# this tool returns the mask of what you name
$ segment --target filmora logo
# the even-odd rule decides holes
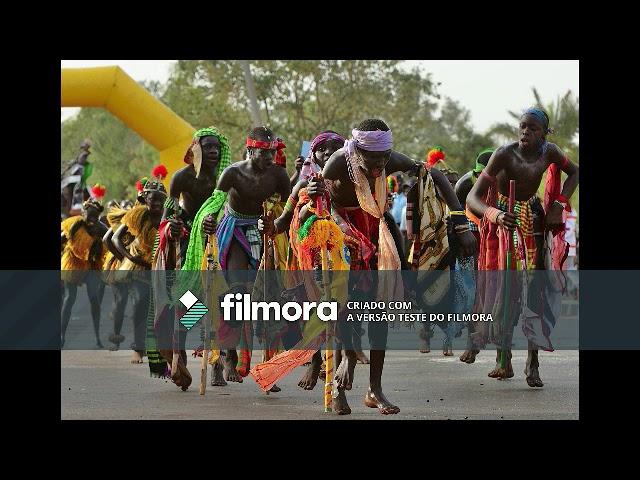
[[[202,303],[198,299],[191,291],[187,290],[179,300],[187,309],[186,313],[181,317],[180,322],[188,331],[205,315],[208,313],[208,308]]]

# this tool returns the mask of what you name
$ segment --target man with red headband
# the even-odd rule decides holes
[[[402,265],[400,253],[402,249],[395,240],[390,227],[397,227],[391,216],[385,214],[387,203],[387,175],[401,171],[416,175],[424,165],[392,150],[393,142],[392,132],[382,119],[367,119],[352,131],[352,139],[346,142],[345,146],[334,153],[324,166],[323,178],[330,181],[328,185],[334,219],[346,235],[353,237],[360,243],[361,269],[399,271]],[[366,406],[379,409],[382,414],[396,414],[400,409],[387,400],[382,391],[381,378],[384,362],[388,325],[384,322],[372,322],[368,324],[371,349],[370,385],[364,400]],[[351,388],[356,361],[355,350],[345,342],[346,354],[336,372],[338,396],[334,401],[334,410],[341,415],[351,413],[344,391]],[[438,186],[451,210],[461,210],[460,205],[446,177],[441,173],[432,169],[430,173]],[[393,275],[379,278],[378,293],[383,292],[383,298],[394,299],[403,298],[402,286]],[[460,237],[462,249],[472,254],[475,247],[473,236],[467,232]],[[318,184],[325,185],[312,179],[309,183],[310,188]]]
[[[263,203],[277,194],[281,200],[289,196],[290,189],[289,178],[285,169],[275,163],[278,153],[285,145],[277,138],[269,128],[263,126],[252,129],[246,141],[247,153],[246,160],[234,163],[223,172],[218,181],[216,192],[225,197],[224,214],[217,225],[215,215],[221,212],[223,202],[206,202],[196,216],[194,223],[195,242],[201,237],[196,230],[201,222],[202,231],[206,234],[216,234],[219,248],[219,261],[222,269],[228,271],[228,281],[232,293],[245,293],[249,279],[246,270],[257,269],[262,255],[262,239],[256,223],[263,213]],[[245,321],[236,326],[233,322],[223,322],[218,337],[231,339],[221,342],[227,349],[224,365],[224,377],[226,381],[242,382],[242,377],[248,375],[250,364],[250,333],[245,336],[244,328],[251,325]],[[240,360],[235,348],[239,342],[244,342]],[[186,257],[191,257],[191,243]]]
[[[537,108],[530,108],[521,116],[519,126],[520,141],[499,147],[492,155],[467,197],[468,208],[480,219],[480,252],[478,264],[478,278],[475,311],[482,313],[492,313],[493,318],[503,319],[505,306],[509,306],[506,326],[495,320],[476,334],[477,344],[482,347],[488,340],[499,346],[506,346],[504,366],[501,361],[502,348],[498,347],[496,367],[488,376],[499,379],[514,377],[511,361],[511,341],[514,326],[524,313],[523,329],[528,339],[528,354],[525,370],[527,384],[531,387],[543,387],[539,374],[538,349],[552,350],[548,336],[554,321],[547,310],[539,311],[538,302],[545,293],[543,288],[529,289],[527,298],[523,298],[520,277],[515,275],[515,286],[511,288],[512,298],[503,302],[503,288],[498,282],[500,277],[494,274],[496,280],[491,282],[493,271],[506,269],[507,253],[511,244],[512,269],[525,272],[545,269],[545,262],[554,270],[561,270],[569,246],[564,239],[563,210],[570,210],[568,200],[578,185],[578,167],[569,160],[557,145],[547,142],[546,137],[550,132],[548,114]],[[515,180],[515,197],[514,214],[508,211],[510,180]],[[536,194],[545,171],[547,171],[544,202],[540,201]],[[538,317],[541,321],[543,335],[538,335],[529,320]],[[561,170],[569,175],[560,189]],[[544,258],[547,251],[551,253],[550,258]]]

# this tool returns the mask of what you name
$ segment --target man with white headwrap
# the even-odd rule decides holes
[[[335,152],[325,165],[322,174],[328,185],[334,219],[344,233],[358,240],[361,246],[360,265],[352,265],[350,269],[400,271],[402,264],[398,248],[390,227],[396,227],[392,217],[385,215],[387,204],[387,186],[386,177],[390,174],[401,171],[416,176],[421,169],[425,168],[423,164],[392,150],[393,142],[392,132],[382,119],[366,119],[352,133],[352,138],[346,142],[343,148]],[[369,327],[369,338],[371,346],[370,384],[364,402],[366,406],[379,409],[382,414],[396,414],[400,409],[387,400],[381,389],[381,378],[384,362],[388,325],[384,322],[370,322]],[[347,403],[344,391],[351,388],[356,361],[355,351],[345,344],[346,354],[336,372],[338,396],[334,401],[334,410],[340,414],[348,414],[351,410]],[[378,289],[379,299],[403,299],[402,281],[396,275],[379,276]],[[433,179],[442,189],[446,202],[452,210],[462,210],[447,178],[441,172],[431,171]],[[476,247],[471,233],[461,238],[462,248],[472,250]],[[340,329],[345,327],[339,322]],[[311,179],[309,185],[315,182]]]

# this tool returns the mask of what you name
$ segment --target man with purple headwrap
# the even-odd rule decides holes
[[[399,235],[393,235],[398,227],[386,210],[387,202],[387,175],[397,172],[406,172],[415,177],[424,166],[403,154],[392,150],[393,138],[391,130],[381,119],[366,119],[352,133],[352,139],[346,142],[344,147],[334,153],[325,165],[322,174],[325,180],[329,181],[328,188],[331,199],[333,217],[346,235],[356,238],[361,244],[361,260],[360,269],[373,270],[399,271],[405,263],[400,260],[404,257]],[[397,414],[400,409],[387,400],[382,391],[381,379],[384,363],[388,327],[386,322],[369,322],[370,357],[371,361],[369,387],[364,400],[366,406],[379,409],[382,414]],[[335,379],[339,395],[334,400],[334,410],[339,414],[347,414],[351,412],[344,392],[352,387],[356,358],[353,346],[345,343],[345,356],[337,369]],[[432,169],[429,173],[443,194],[445,201],[451,210],[462,210],[448,179],[442,173]],[[400,299],[403,295],[402,285],[394,275],[379,276],[378,294],[384,280],[385,288],[383,292],[388,298]],[[472,254],[475,249],[475,238],[467,231],[460,239],[462,249]],[[310,179],[309,188],[316,187],[317,181]],[[344,322],[338,322],[339,328],[344,328]],[[366,293],[370,298],[372,291]]]
[[[304,160],[297,182],[293,188],[282,215],[274,221],[268,217],[265,222],[259,221],[258,226],[261,233],[276,234],[288,231],[293,215],[293,211],[298,199],[298,195],[301,189],[308,187],[310,177],[320,174],[326,162],[331,156],[336,151],[344,145],[345,139],[334,131],[327,130],[315,137],[311,144],[307,158]],[[324,186],[319,183],[312,189],[306,191],[313,200],[324,191]]]
[[[304,195],[314,200],[318,195],[322,195],[325,190],[323,182],[314,182],[314,188],[308,188],[310,178],[320,175],[325,164],[332,154],[344,145],[345,138],[333,131],[327,130],[315,137],[311,144],[307,158],[303,161],[300,171],[296,176],[298,181],[294,186],[281,216],[274,221],[269,215],[264,221],[259,220],[258,225],[261,234],[275,235],[289,230],[294,214],[295,207],[299,200],[301,190],[306,189]],[[306,390],[311,390],[315,387],[321,369],[322,361],[320,350],[314,356],[308,369],[297,385]],[[366,361],[366,357],[360,350],[361,357]],[[289,262],[297,262],[293,257]],[[295,256],[291,250],[290,255]]]

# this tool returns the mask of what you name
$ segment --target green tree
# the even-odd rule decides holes
[[[262,118],[289,146],[287,156],[297,156],[302,140],[309,140],[322,130],[331,129],[348,136],[353,128],[366,117],[380,117],[389,123],[394,132],[394,142],[397,149],[420,158],[424,156],[425,142],[424,138],[435,123],[433,115],[437,107],[435,87],[429,75],[418,71],[404,72],[398,68],[399,61],[338,61],[332,60],[310,61],[295,60],[291,61],[254,61],[251,66]],[[179,61],[172,72],[163,100],[175,111],[196,127],[214,123],[229,137],[235,159],[241,158],[244,151],[244,140],[251,124],[242,69],[238,61]]]
[[[285,60],[281,61],[252,61],[251,66],[262,118],[288,146],[289,170],[293,168],[292,160],[298,153],[302,141],[311,139],[322,130],[332,129],[348,137],[352,129],[365,118],[376,117],[386,121],[394,132],[394,148],[422,161],[430,147],[436,144],[442,145],[447,153],[447,163],[462,172],[471,168],[478,151],[491,145],[491,139],[474,131],[470,123],[470,112],[452,98],[441,100],[430,74],[417,68],[407,71],[399,61],[347,60]],[[233,160],[243,159],[245,138],[252,125],[243,72],[239,62],[230,60],[186,60],[175,63],[166,83],[144,81],[143,86],[196,128],[214,124],[229,137]],[[93,140],[93,154],[89,159],[96,165],[90,183],[103,182],[108,188],[107,199],[134,194],[134,183],[139,177],[148,173],[158,157],[154,150],[108,112],[98,109],[82,109],[80,114],[62,123],[62,158],[64,162],[75,157],[80,142],[87,137]]]
[[[105,202],[113,199],[136,198],[135,182],[143,176],[150,174],[152,168],[159,160],[158,152],[107,110],[99,108],[82,108],[77,115],[62,122],[61,129],[62,136],[61,149],[61,170],[76,157],[80,143],[87,137],[92,141],[91,155],[88,160],[93,164],[93,171],[88,181],[90,185],[101,183],[107,187]],[[144,81],[140,84],[158,98],[164,93],[165,85],[157,81]]]
[[[477,154],[482,150],[491,147],[494,143],[489,136],[480,134],[474,131],[470,121],[470,112],[453,99],[446,97],[432,131],[431,136],[426,137],[429,142],[425,153],[436,145],[442,146],[446,155],[445,162],[452,168],[458,171],[461,175],[473,168]]]
[[[142,176],[149,174],[154,163],[158,162],[158,152],[143,141],[139,136],[106,110],[98,108],[83,108],[78,114],[62,123],[62,137],[61,166],[68,163],[76,157],[79,146],[83,139],[88,138],[92,141],[91,155],[88,160],[93,164],[93,172],[88,181],[90,185],[97,183],[104,184],[107,188],[105,201],[112,199],[135,198],[135,182]]]

